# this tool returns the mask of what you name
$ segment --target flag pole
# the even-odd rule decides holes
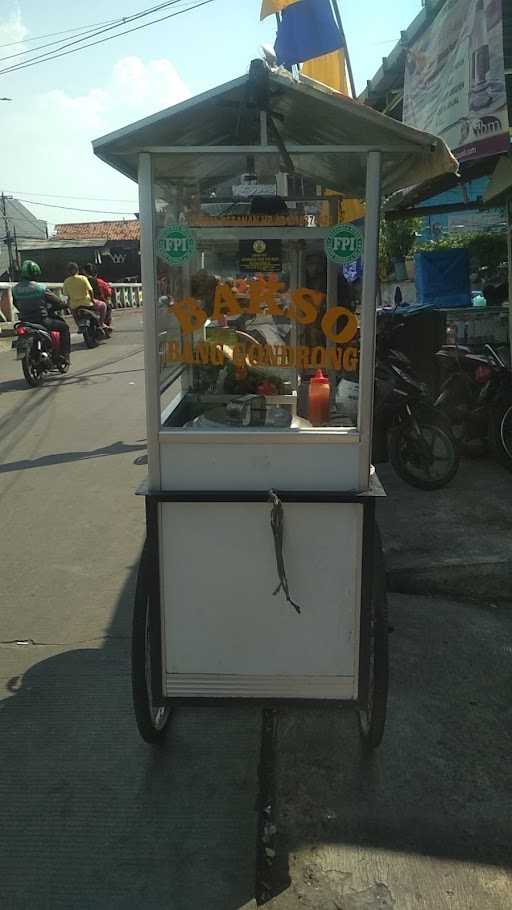
[[[341,16],[338,4],[338,0],[331,0],[336,20],[343,42],[349,80],[352,96],[355,101],[356,99],[356,94],[354,78],[348,46],[342,23]]]

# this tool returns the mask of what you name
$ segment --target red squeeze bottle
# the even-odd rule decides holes
[[[324,376],[323,371],[319,368],[309,382],[308,413],[309,420],[313,426],[323,426],[328,424],[330,404],[330,384],[328,378]]]

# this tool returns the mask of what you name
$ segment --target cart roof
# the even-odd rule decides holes
[[[286,147],[292,146],[290,153],[296,171],[346,195],[365,196],[366,148],[380,149],[383,153],[383,192],[387,194],[397,189],[419,184],[447,172],[457,172],[457,162],[441,139],[425,132],[408,127],[315,81],[301,76],[298,81],[281,69],[267,69],[263,61],[253,61],[250,73],[94,141],[93,148],[96,155],[122,173],[136,181],[139,151],[167,146],[209,147],[209,154],[200,155],[196,153],[173,156],[169,163],[169,174],[190,179],[213,177],[225,173],[226,162],[222,146],[246,146],[259,142],[259,109],[258,82],[251,73],[254,65],[261,78],[261,67],[266,69],[265,77],[272,118]],[[345,146],[345,151],[321,151],[308,154],[292,151],[294,146]],[[288,170],[279,158],[276,145],[276,169]],[[348,148],[361,148],[361,153],[348,152]],[[219,148],[219,155],[212,154],[211,146]]]

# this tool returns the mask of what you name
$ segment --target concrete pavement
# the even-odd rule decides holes
[[[439,599],[394,595],[390,604],[391,689],[384,743],[370,759],[360,752],[355,717],[332,708],[318,710],[290,709],[279,711],[277,739],[277,856],[273,872],[275,897],[267,906],[273,910],[473,910],[509,910],[512,905],[512,818],[509,808],[512,789],[510,679],[512,648],[512,617],[509,610],[489,609]]]
[[[396,592],[445,596],[472,600],[485,604],[498,602],[512,604],[512,550],[511,546],[512,522],[512,474],[496,460],[490,457],[479,459],[462,458],[457,476],[448,486],[440,490],[428,492],[413,488],[398,478],[389,465],[379,466],[378,473],[388,496],[378,503],[377,513],[383,537],[389,588]]]

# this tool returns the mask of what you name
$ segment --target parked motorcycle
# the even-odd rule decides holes
[[[435,402],[436,409],[450,420],[460,450],[470,455],[484,454],[490,446],[506,468],[512,471],[512,372],[504,357],[493,344],[485,344],[482,353],[474,353],[468,346],[443,345],[436,355],[440,367],[442,380],[440,392]]]
[[[113,331],[108,326],[100,327],[100,318],[96,312],[90,307],[80,307],[73,313],[78,330],[82,334],[86,346],[91,349],[97,347],[100,341],[108,339]]]
[[[459,461],[456,446],[447,421],[443,415],[434,408],[433,401],[427,385],[418,378],[408,358],[402,353],[392,348],[393,332],[403,327],[403,323],[397,323],[392,316],[381,316],[377,339],[377,348],[375,380],[374,427],[374,444],[373,459],[376,464],[389,460],[397,474],[410,485],[426,490],[438,489],[448,484],[458,471]]]
[[[60,333],[56,331],[47,331],[42,325],[26,322],[19,322],[15,324],[16,337],[12,343],[12,348],[16,350],[17,360],[21,361],[23,373],[27,383],[32,387],[36,387],[41,384],[46,373],[55,372],[63,374],[67,373],[69,369],[69,362],[60,352]]]

